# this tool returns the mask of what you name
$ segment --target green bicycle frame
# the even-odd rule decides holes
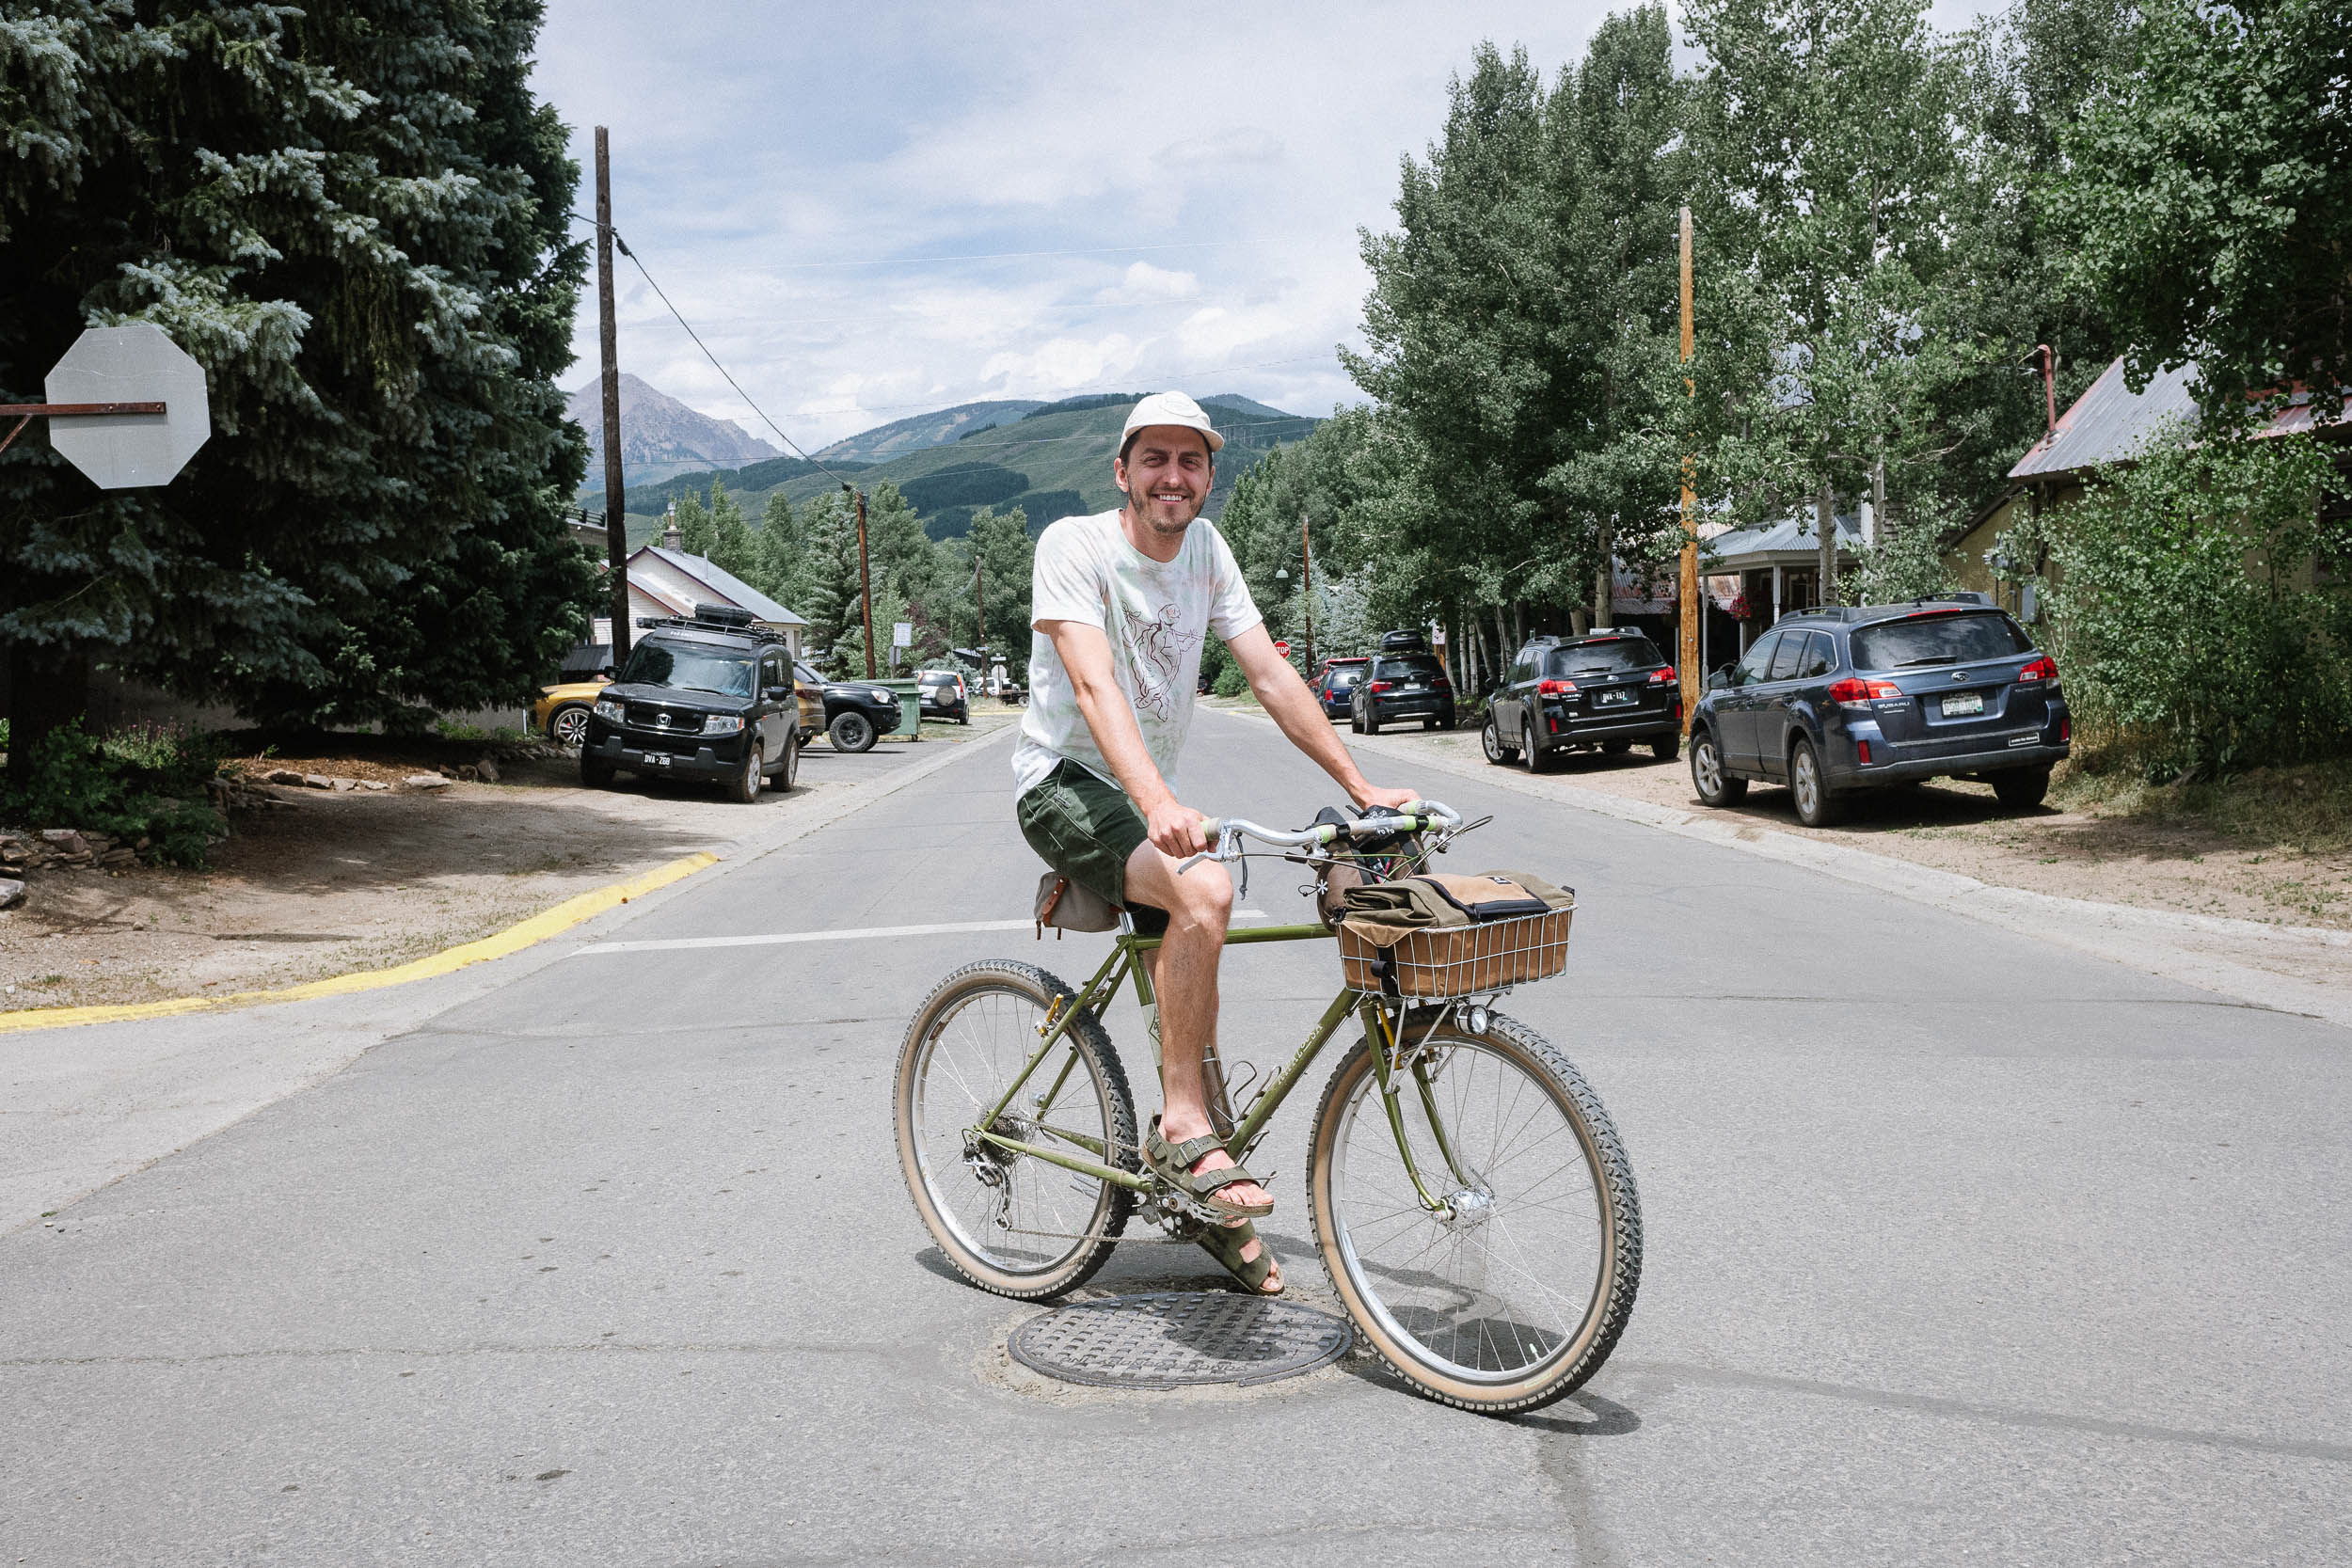
[[[1159,947],[1161,939],[1122,933],[1115,939],[1112,952],[1075,995],[1057,1002],[1035,1049],[1005,1092],[968,1134],[972,1139],[1140,1192],[1155,1191],[1159,1179],[1102,1163],[1114,1152],[1098,1138],[1047,1124],[1048,1117],[1077,1061],[1073,1050],[1041,1096],[1033,1122],[1056,1137],[1101,1157],[1093,1159],[991,1131],[1079,1015],[1114,998],[1123,981],[1132,975],[1139,1006],[1152,1006],[1155,998],[1143,955]],[[1409,1145],[1397,1098],[1402,1042],[1380,997],[1343,987],[1287,1064],[1256,1093],[1223,1145],[1236,1164],[1244,1164],[1275,1114],[1347,1016],[1357,1012],[1376,1046],[1372,1057],[1388,1120],[1407,1173],[1423,1206],[1439,1212],[1447,1205],[1426,1186]],[[1426,1054],[1416,1054],[1407,1069],[1454,1182],[1470,1185],[1454,1156],[1435,1102]],[[1332,939],[1332,931],[1320,923],[1229,930],[1227,946]]]

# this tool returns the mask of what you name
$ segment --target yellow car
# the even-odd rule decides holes
[[[581,743],[596,699],[609,682],[603,675],[589,680],[541,687],[541,696],[532,708],[532,727],[562,746],[576,748]]]

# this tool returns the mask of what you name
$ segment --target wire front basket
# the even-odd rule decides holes
[[[1454,927],[1403,928],[1351,916],[1339,926],[1339,943],[1345,983],[1352,990],[1382,995],[1434,999],[1467,997],[1556,975],[1565,970],[1572,908],[1504,920]]]

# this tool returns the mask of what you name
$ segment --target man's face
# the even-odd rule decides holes
[[[1115,460],[1115,478],[1129,499],[1129,508],[1144,528],[1163,535],[1182,535],[1206,503],[1213,476],[1213,461],[1205,437],[1197,430],[1180,426],[1151,426],[1138,433],[1124,461]]]

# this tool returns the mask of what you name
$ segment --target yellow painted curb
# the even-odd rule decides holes
[[[445,974],[472,964],[511,955],[603,912],[716,863],[717,856],[702,851],[666,863],[634,879],[580,895],[488,937],[389,969],[355,973],[278,990],[236,992],[212,997],[190,997],[136,1005],[27,1009],[0,1013],[0,1033],[167,1017],[230,1006],[296,1001],[349,994]]]

